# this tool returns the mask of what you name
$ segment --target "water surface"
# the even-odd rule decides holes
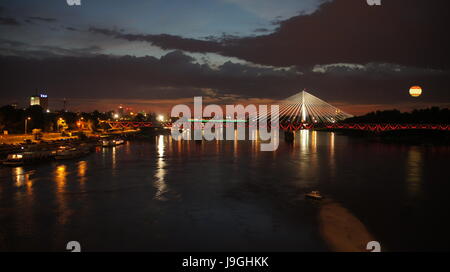
[[[80,242],[83,250],[207,251],[211,250],[316,251],[335,250],[323,232],[325,222],[320,216],[324,204],[304,199],[304,192],[317,189],[349,216],[365,227],[369,235],[381,243],[383,250],[449,250],[450,206],[447,201],[450,187],[447,171],[450,149],[446,147],[426,147],[375,143],[363,138],[353,138],[329,132],[304,131],[297,132],[294,144],[285,143],[282,138],[278,150],[271,152],[260,152],[260,141],[214,141],[210,142],[176,141],[169,136],[157,135],[153,140],[128,142],[122,146],[101,149],[79,160],[57,161],[14,168],[0,167],[0,251],[43,250],[65,251],[66,242],[74,240]],[[337,235],[345,233],[331,222],[324,228]]]

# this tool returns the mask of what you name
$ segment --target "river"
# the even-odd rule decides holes
[[[383,251],[420,251],[449,250],[450,206],[448,200],[450,181],[448,173],[450,146],[417,146],[379,143],[329,132],[304,131],[296,132],[294,144],[288,144],[281,139],[279,148],[272,152],[261,152],[259,141],[176,141],[167,135],[157,135],[147,141],[129,141],[124,145],[111,148],[99,148],[96,152],[77,160],[57,161],[12,168],[0,167],[0,251],[64,251],[68,241],[79,241],[83,251],[326,251],[364,250],[367,240],[378,240]],[[304,193],[317,189],[326,197],[324,201],[312,201],[304,198]]]

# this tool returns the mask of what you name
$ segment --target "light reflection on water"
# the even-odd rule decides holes
[[[13,171],[13,176],[15,180],[15,186],[19,187],[26,186],[26,189],[28,193],[31,193],[32,187],[32,182],[30,178],[30,172],[25,172],[24,168],[22,167],[15,167]]]
[[[55,179],[57,187],[57,192],[60,193],[64,193],[64,191],[67,180],[66,177],[67,179],[66,165],[62,164],[57,166],[55,172]]]
[[[407,164],[406,168],[407,174],[406,172],[406,177],[407,191],[411,197],[415,197],[419,194],[421,190],[423,161],[423,150],[421,150],[416,146],[412,146],[408,151],[407,159],[406,164]]]
[[[83,160],[78,162],[78,176],[80,184],[80,187],[83,192],[85,189],[85,183],[87,180],[87,175],[86,177],[88,166],[88,165],[87,161]]]
[[[117,158],[116,160],[116,155],[117,147],[115,146],[111,148],[112,152],[112,168],[114,169],[116,168]]]
[[[33,171],[25,171],[23,167],[15,167],[13,171],[13,177],[15,181],[15,186],[21,188],[25,188],[27,195],[30,196],[32,195],[33,186],[33,182],[31,178],[31,175],[35,172]]]
[[[313,186],[317,181],[318,162],[317,143],[318,145],[317,132],[315,131],[305,130],[301,130],[295,135],[294,142],[294,152],[298,152],[298,156],[299,160],[296,160],[298,164],[298,169],[301,174],[301,178],[300,182],[302,187],[306,184],[309,186]],[[298,151],[297,150],[298,145]]]
[[[58,224],[63,225],[67,223],[70,218],[72,210],[68,207],[66,186],[68,181],[67,178],[68,174],[66,164],[60,164],[56,166],[54,174],[55,175],[54,179],[56,183],[56,193],[55,193],[57,208],[57,220]]]
[[[165,140],[163,135],[161,135],[157,137],[157,153],[158,155],[156,171],[155,176],[156,180],[155,182],[155,186],[157,190],[155,194],[155,198],[159,200],[165,200],[164,195],[168,190],[168,187],[164,179],[166,173],[164,168],[165,168],[164,154],[165,148]]]
[[[330,175],[332,179],[334,179],[336,174],[336,168],[335,149],[335,134],[336,133],[332,132],[330,133],[329,134],[328,144],[329,146],[329,155],[328,159],[330,164]]]

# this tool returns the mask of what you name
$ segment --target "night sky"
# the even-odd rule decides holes
[[[62,108],[62,99],[67,98],[70,110],[110,110],[121,104],[139,111],[168,111],[172,105],[192,101],[192,96],[201,95],[210,103],[269,103],[292,95],[304,89],[352,114],[360,114],[374,110],[395,108],[403,110],[433,106],[450,107],[450,37],[448,28],[450,0],[383,0],[381,6],[370,6],[363,0],[136,0],[82,0],[82,6],[68,6],[65,0],[1,0],[0,5],[0,105],[16,102],[25,107],[31,94],[44,90],[50,96],[50,108],[57,109]],[[414,85],[421,85],[425,93],[419,98],[410,97],[407,90]]]

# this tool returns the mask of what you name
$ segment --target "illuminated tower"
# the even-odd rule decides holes
[[[46,94],[40,94],[38,95],[34,95],[30,97],[30,106],[38,105],[42,107],[45,110],[49,109],[48,108],[48,95]]]
[[[305,91],[303,91],[301,92],[302,96],[301,105],[302,112],[301,117],[301,121],[304,122],[307,120],[307,115],[305,101]]]

